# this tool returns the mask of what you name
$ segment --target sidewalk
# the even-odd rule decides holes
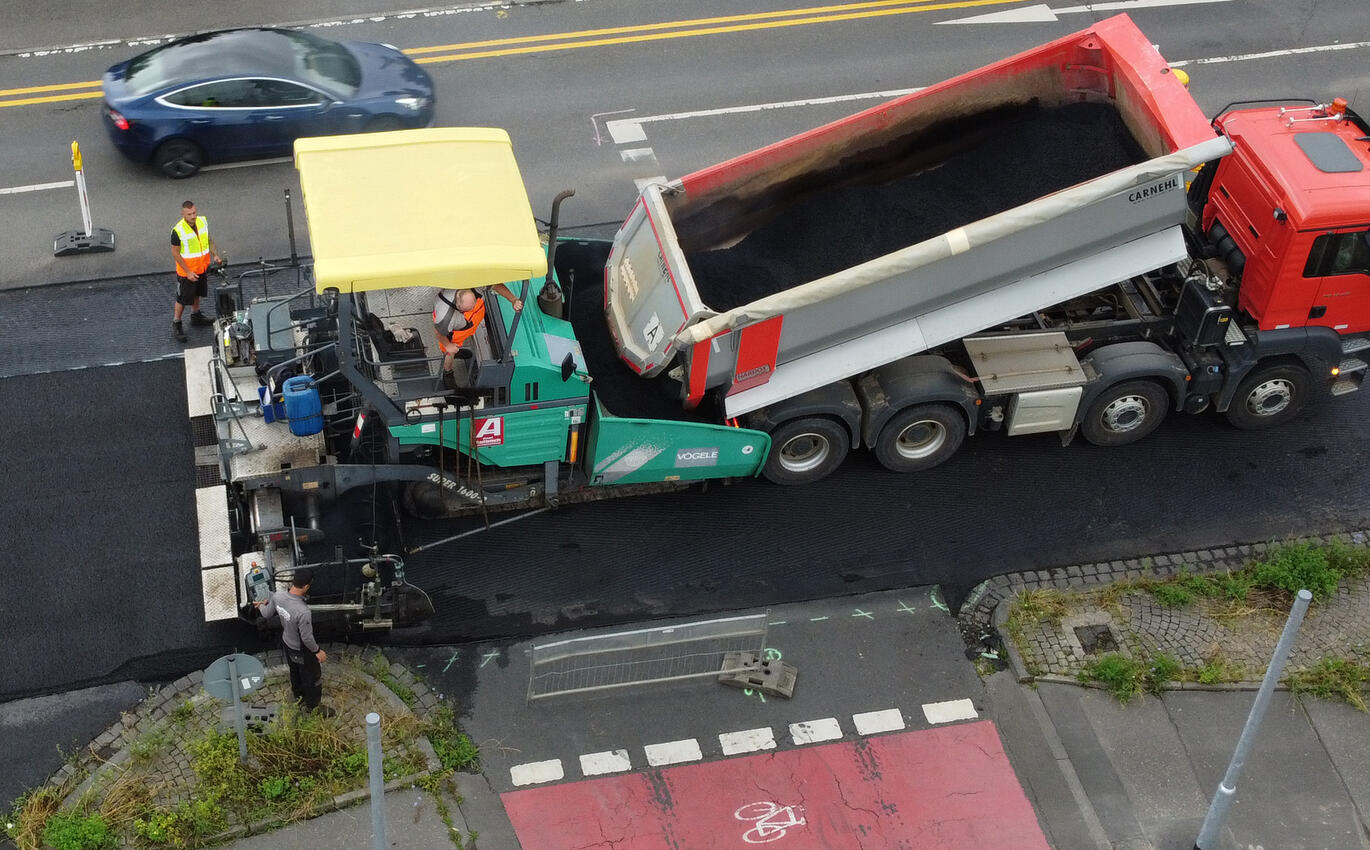
[[[994,635],[1006,632],[1007,603],[1021,590],[1056,589],[1062,600],[1061,618],[1020,630],[1022,651],[1005,649],[1008,669],[997,669],[992,648],[979,655],[977,681],[964,659],[947,660],[984,688],[974,701],[994,724],[1049,843],[1058,850],[1190,850],[1245,721],[1284,613],[1275,611],[1224,621],[1194,609],[1161,606],[1145,594],[1116,594],[1105,603],[1091,594],[1125,579],[1236,568],[1267,551],[1262,545],[1235,547],[1000,576],[973,592],[958,618],[962,633],[994,647]],[[1282,689],[1275,694],[1245,768],[1219,844],[1221,850],[1368,850],[1370,830],[1370,715],[1340,702],[1296,697]],[[486,753],[484,773],[456,773],[449,785],[423,782],[438,766],[431,747],[408,756],[388,748],[387,837],[390,847],[523,850],[500,798],[509,785],[502,762],[540,758],[537,750]],[[359,726],[365,711],[380,710],[387,728],[427,716],[445,704],[437,666],[428,686],[401,663],[368,662],[374,651],[337,646],[326,666],[325,701],[336,706],[346,726]],[[1219,685],[1180,684],[1122,703],[1108,692],[1076,681],[1081,665],[1113,646],[1138,655],[1164,650],[1194,667],[1213,664],[1217,645],[1226,671],[1245,670],[1248,681]],[[182,737],[190,737],[208,705],[196,674],[162,688],[91,743],[95,776],[132,761],[179,718]],[[1306,668],[1328,653],[1370,664],[1370,576],[1363,576],[1312,607],[1299,633],[1289,669]],[[228,838],[234,849],[364,847],[371,835],[370,808],[361,789],[339,796],[333,811],[256,834]],[[794,643],[806,691],[839,678],[835,666],[862,656],[873,669],[908,670],[899,653],[929,648],[861,637],[855,630],[837,631],[821,653]],[[488,705],[506,706],[511,722],[521,722],[519,697],[493,664],[463,682]],[[156,782],[174,797],[196,781],[189,761],[168,746],[155,764]],[[285,695],[278,652],[262,658],[274,684],[251,701],[278,701]],[[930,616],[934,610],[905,591],[896,595]],[[632,847],[659,847],[660,836],[638,835]],[[833,600],[811,614],[834,614],[844,601]],[[937,655],[954,655],[955,628]],[[519,658],[526,644],[504,645],[504,655]],[[67,767],[53,781],[73,780],[77,768]],[[921,633],[902,631],[904,642],[925,640]],[[365,687],[345,685],[358,669]],[[1363,546],[1364,534],[1340,538]],[[549,727],[548,736],[569,734]]]

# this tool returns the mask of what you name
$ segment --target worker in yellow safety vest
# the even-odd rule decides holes
[[[191,324],[195,326],[209,326],[214,322],[200,311],[200,299],[207,294],[206,274],[212,261],[221,262],[222,258],[210,234],[207,219],[199,214],[194,202],[188,200],[182,203],[181,218],[173,227],[171,238],[172,254],[177,280],[177,291],[173,312],[173,334],[177,341],[186,342],[187,338],[182,325],[183,307],[192,306]]]

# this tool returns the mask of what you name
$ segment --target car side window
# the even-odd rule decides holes
[[[253,81],[258,94],[259,106],[272,107],[315,105],[325,103],[325,98],[321,93],[311,88],[291,82],[277,79],[258,79]]]
[[[196,85],[167,95],[163,98],[169,103],[180,106],[199,108],[241,108],[257,106],[255,92],[247,80],[227,80]]]

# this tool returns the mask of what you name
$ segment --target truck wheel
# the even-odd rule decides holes
[[[1243,430],[1253,430],[1283,424],[1297,415],[1310,396],[1311,380],[1309,372],[1301,366],[1285,363],[1257,369],[1242,381],[1226,413],[1227,418],[1232,425]]]
[[[1169,404],[1168,394],[1158,385],[1146,379],[1121,383],[1105,391],[1091,406],[1081,425],[1081,433],[1090,443],[1100,446],[1120,446],[1136,442],[1153,432],[1165,418]]]
[[[914,472],[932,468],[946,461],[957,451],[964,440],[967,432],[965,420],[958,411],[944,404],[922,404],[907,408],[894,416],[881,430],[874,444],[875,455],[880,463],[889,470],[897,472]]]
[[[810,483],[821,479],[835,470],[845,459],[850,447],[850,438],[844,427],[834,420],[820,417],[813,417],[786,422],[773,431],[771,452],[762,471],[764,476],[774,483],[787,485]]]

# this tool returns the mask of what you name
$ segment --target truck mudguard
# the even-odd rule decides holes
[[[859,447],[861,438],[862,406],[856,392],[848,381],[844,380],[825,385],[748,414],[744,421],[745,427],[769,433],[785,422],[806,417],[823,416],[836,419],[845,425],[851,437],[853,448]]]
[[[1190,373],[1178,356],[1153,343],[1144,341],[1132,341],[1103,346],[1081,360],[1091,368],[1097,377],[1086,385],[1079,407],[1079,416],[1083,416],[1100,394],[1122,381],[1141,378],[1154,379],[1166,387],[1175,410],[1181,410],[1186,394],[1186,383]]]
[[[975,434],[978,419],[976,408],[980,397],[973,387],[958,374],[946,358],[934,355],[919,355],[884,365],[861,376],[857,383],[857,390],[866,412],[863,430],[863,438],[867,446],[874,446],[876,438],[887,421],[903,409],[914,404],[930,402],[946,402],[962,410],[968,423],[968,434]]]
[[[1298,360],[1313,374],[1315,387],[1325,391],[1331,367],[1342,362],[1341,336],[1334,330],[1324,327],[1302,327],[1250,332],[1251,359],[1240,367],[1233,366],[1234,373],[1216,403],[1218,411],[1226,411],[1242,380],[1247,374],[1272,358],[1279,357]]]

